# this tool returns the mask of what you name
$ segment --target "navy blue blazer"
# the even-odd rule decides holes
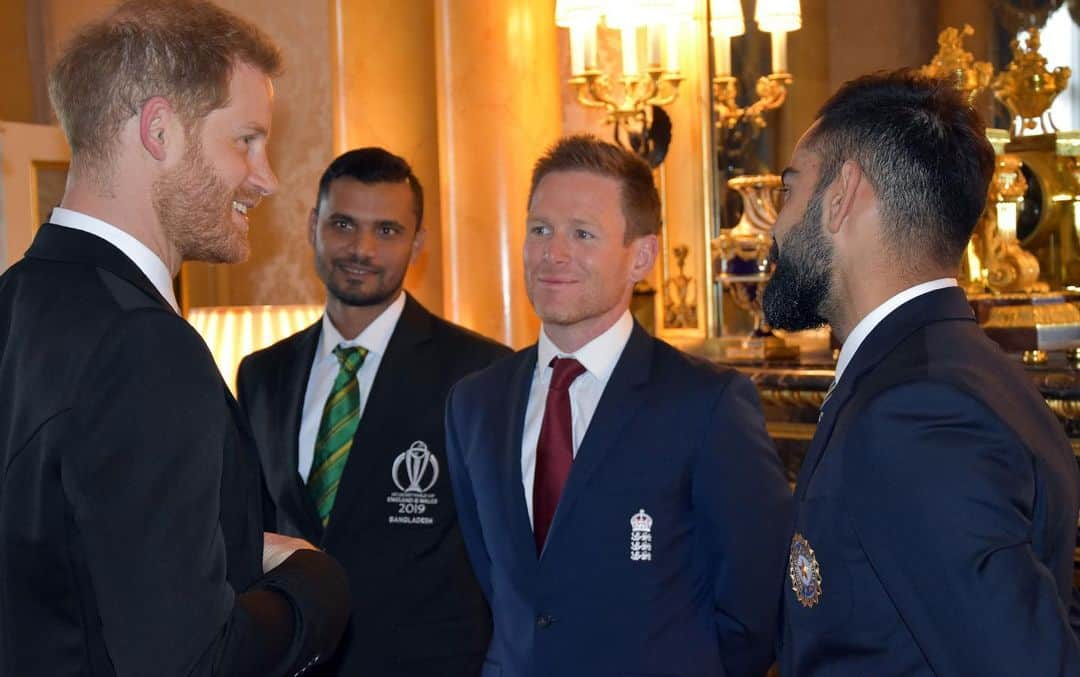
[[[777,455],[766,433],[756,390],[745,377],[692,359],[636,327],[611,376],[576,457],[541,557],[536,553],[522,485],[521,452],[524,417],[537,356],[535,345],[459,382],[451,392],[447,413],[447,452],[462,532],[478,579],[493,611],[494,633],[484,666],[483,677],[647,675],[746,675],[763,673],[773,658],[791,498]],[[642,510],[650,519],[651,559],[631,559],[631,518]]]
[[[923,295],[901,306],[872,331],[855,355],[826,406],[798,479],[792,567],[784,598],[784,634],[781,664],[784,677],[808,675],[1080,675],[1080,647],[1068,624],[1080,484],[1076,461],[1060,426],[1023,372],[980,331],[962,290],[950,288]]]

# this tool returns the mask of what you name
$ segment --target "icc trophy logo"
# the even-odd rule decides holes
[[[437,458],[431,452],[424,441],[415,441],[408,449],[397,456],[392,467],[392,479],[399,490],[405,493],[425,494],[435,485],[439,476],[439,464]]]

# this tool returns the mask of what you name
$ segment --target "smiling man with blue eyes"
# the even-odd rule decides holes
[[[494,632],[482,672],[483,676],[566,675],[762,675],[772,661],[791,497],[776,453],[767,436],[757,394],[747,378],[694,360],[647,334],[628,313],[633,285],[649,275],[658,253],[661,205],[649,166],[635,155],[592,137],[578,136],[561,140],[535,165],[525,226],[524,266],[527,294],[542,324],[538,343],[462,381],[451,392],[447,415],[447,449],[463,537],[479,583],[493,611]]]
[[[307,228],[316,270],[327,291],[326,312],[317,324],[243,360],[238,377],[239,401],[251,420],[282,533],[304,537],[332,554],[345,566],[358,613],[352,616],[340,649],[320,675],[349,675],[474,677],[479,671],[490,632],[490,615],[467,561],[455,517],[444,451],[443,411],[448,390],[456,380],[509,352],[505,347],[435,317],[402,289],[404,277],[423,242],[423,193],[419,182],[404,159],[379,148],[364,148],[343,153],[324,171]]]

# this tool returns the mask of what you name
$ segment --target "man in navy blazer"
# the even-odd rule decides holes
[[[780,258],[764,299],[767,320],[776,328],[801,329],[828,321],[843,343],[832,389],[799,476],[785,596],[781,666],[783,675],[1080,675],[1080,646],[1068,623],[1080,482],[1076,462],[1061,428],[1020,368],[984,336],[956,279],[962,253],[984,206],[995,159],[980,119],[949,84],[900,72],[865,77],[844,85],[825,106],[797,146],[783,180],[789,196],[774,230]]]
[[[531,185],[524,256],[527,293],[543,324],[538,343],[460,382],[451,392],[447,413],[447,453],[462,531],[476,575],[493,611],[494,632],[484,665],[483,676],[747,675],[764,673],[773,658],[785,540],[790,524],[790,492],[767,434],[755,389],[745,377],[695,360],[646,334],[627,312],[633,286],[649,273],[657,254],[661,206],[649,167],[633,154],[588,136],[562,139],[536,164]]]

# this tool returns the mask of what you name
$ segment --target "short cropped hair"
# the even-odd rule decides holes
[[[986,137],[984,122],[950,82],[922,77],[911,70],[876,73],[847,82],[822,106],[806,145],[822,159],[817,191],[831,184],[845,160],[855,160],[874,188],[880,202],[886,242],[896,253],[913,252],[915,257],[925,256],[935,263],[949,267],[957,265],[985,206],[989,182],[995,167],[994,150]],[[905,264],[919,265],[907,253]]]
[[[574,135],[562,138],[537,161],[533,170],[528,200],[530,205],[540,181],[550,173],[562,171],[583,171],[618,180],[620,187],[621,205],[626,224],[624,242],[628,243],[643,236],[659,234],[661,226],[661,203],[650,167],[643,159],[631,152],[590,135]]]
[[[332,182],[341,177],[351,178],[366,184],[383,183],[407,183],[412,193],[417,232],[422,228],[423,206],[423,188],[406,160],[380,147],[366,147],[348,151],[333,160],[321,176],[318,187],[317,208],[326,199]]]
[[[167,99],[188,130],[211,112],[228,104],[229,80],[237,63],[249,64],[272,78],[281,72],[281,53],[271,40],[253,25],[205,0],[128,0],[99,22],[91,23],[74,36],[49,74],[49,96],[76,160],[98,165],[109,161],[119,129],[150,99],[157,96]]]

